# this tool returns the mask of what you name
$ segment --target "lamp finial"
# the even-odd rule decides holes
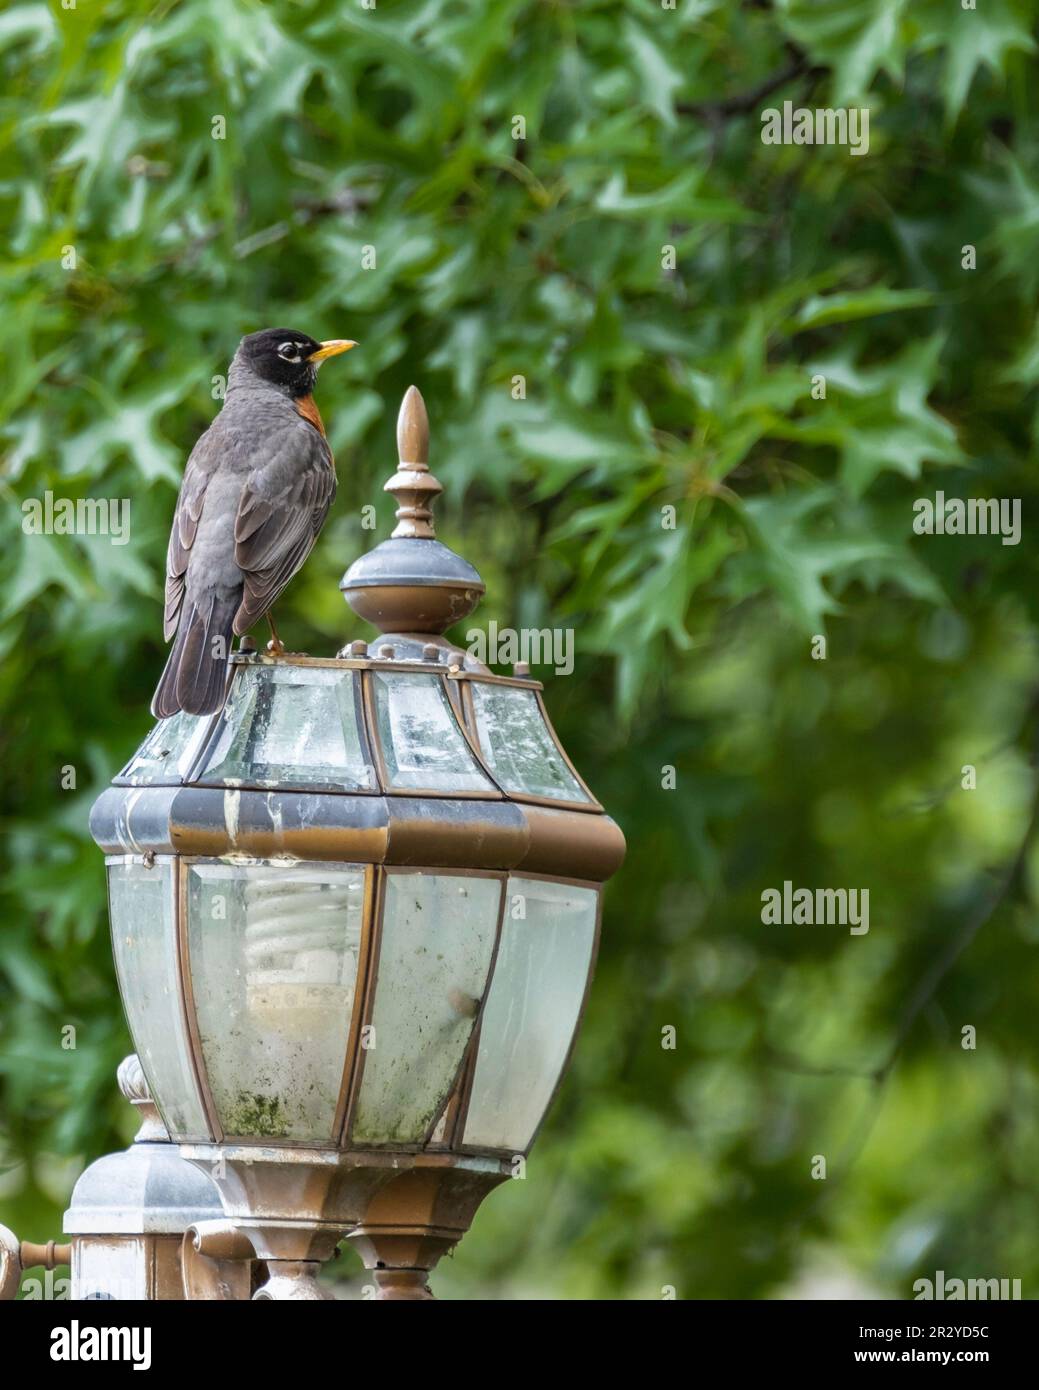
[[[386,635],[441,634],[473,612],[486,588],[474,567],[436,539],[431,507],[443,489],[428,467],[429,421],[421,392],[412,384],[403,397],[397,423],[398,467],[383,489],[398,498],[397,524],[390,537],[357,559],[345,573],[339,587],[355,612]]]
[[[397,421],[398,470],[383,488],[398,498],[397,525],[391,534],[393,538],[436,539],[431,506],[443,488],[428,469],[429,437],[429,421],[423,397],[413,384],[404,395]]]

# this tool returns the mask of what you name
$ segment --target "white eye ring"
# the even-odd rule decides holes
[[[298,343],[288,342],[279,345],[276,352],[285,360],[292,363],[298,363],[301,361]]]

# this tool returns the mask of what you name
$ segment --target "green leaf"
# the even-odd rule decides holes
[[[739,511],[747,523],[752,548],[732,570],[733,595],[741,598],[768,588],[775,592],[798,627],[809,636],[823,632],[826,616],[842,611],[833,591],[841,581],[867,567],[873,583],[882,577],[898,582],[906,558],[899,547],[861,525],[852,529],[836,525],[833,514],[834,494],[832,489],[817,486],[782,495],[752,498],[740,504]]]
[[[888,289],[879,285],[858,291],[851,291],[812,296],[799,309],[794,319],[795,331],[820,328],[832,324],[873,317],[890,312],[927,306],[935,303],[935,296],[928,291]]]

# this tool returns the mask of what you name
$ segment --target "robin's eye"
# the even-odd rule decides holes
[[[277,351],[278,355],[288,362],[295,363],[300,363],[300,345],[296,343],[289,342],[278,345]]]

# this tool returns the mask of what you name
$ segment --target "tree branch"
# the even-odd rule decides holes
[[[824,69],[812,67],[806,55],[791,44],[786,44],[790,58],[786,66],[746,91],[719,98],[688,102],[676,102],[675,109],[678,114],[699,116],[712,123],[751,111],[775,91],[803,74],[820,73]]]

